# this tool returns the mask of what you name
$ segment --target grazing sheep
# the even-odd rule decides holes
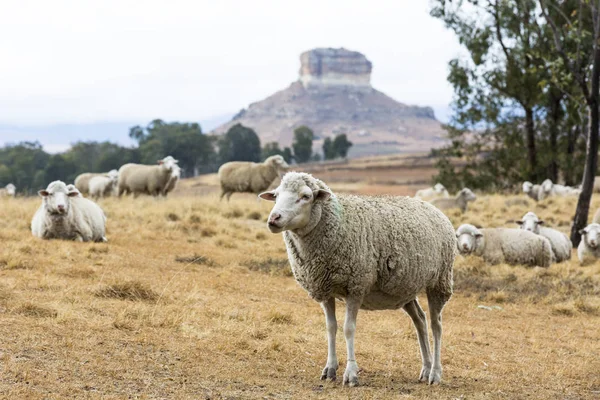
[[[163,191],[163,196],[167,196],[170,192],[174,190],[180,178],[181,174],[181,169],[178,165],[174,164],[172,172],[171,175]]]
[[[550,179],[546,179],[540,186],[540,191],[538,195],[538,199],[542,200],[549,197],[559,197],[578,196],[582,190],[558,184],[554,184]]]
[[[464,188],[453,198],[440,198],[432,200],[431,203],[432,204],[441,210],[446,210],[451,209],[458,208],[464,213],[467,209],[468,202],[475,201],[476,197],[474,193],[468,188]]]
[[[551,228],[543,227],[544,221],[539,219],[536,214],[532,212],[528,212],[523,216],[521,221],[516,222],[520,225],[520,229],[528,231],[546,238],[548,239],[551,245],[553,254],[553,262],[557,262],[559,263],[571,259],[572,248],[572,244],[569,238],[563,233],[557,230]]]
[[[140,194],[148,194],[156,197],[162,193],[167,185],[175,167],[178,161],[170,156],[168,156],[163,159],[158,161],[158,165],[125,164],[119,169],[118,188],[118,195],[133,193],[135,198]]]
[[[106,242],[105,229],[106,218],[104,213],[100,207],[90,200],[82,197],[80,192],[76,190],[68,190],[75,188],[71,185],[67,186],[63,181],[54,181],[48,185],[47,189],[38,192],[43,199],[42,204],[33,217],[31,224],[32,235],[44,239],[64,239],[68,240]]]
[[[582,236],[577,252],[580,265],[587,265],[593,262],[600,257],[600,224],[592,223],[585,228],[579,231]]]
[[[15,197],[16,193],[16,187],[14,184],[10,183],[3,188],[0,188],[0,197]]]
[[[103,197],[109,197],[115,194],[117,188],[118,178],[118,171],[117,174],[98,176],[92,177],[89,181],[89,195],[96,199]]]
[[[527,181],[523,183],[522,188],[523,192],[531,198],[536,201],[540,200],[541,185],[536,184],[535,185],[528,181]]]
[[[462,255],[473,254],[483,258],[488,264],[495,265],[501,263],[516,265],[520,264],[534,266],[547,267],[551,265],[553,256],[550,242],[545,238],[525,230],[504,228],[491,228],[478,230],[475,226],[468,224],[462,224],[456,232],[458,243],[458,249]]]
[[[224,164],[219,168],[218,173],[222,192],[220,198],[222,199],[226,194],[228,202],[233,193],[237,192],[244,193],[253,193],[257,194],[268,189],[271,184],[280,174],[286,170],[289,166],[281,155],[274,155],[266,159],[263,163],[241,162],[229,162]]]
[[[438,197],[445,198],[449,198],[449,194],[445,187],[440,183],[436,183],[433,187],[425,189],[418,190],[415,195],[415,198],[426,200],[427,199],[440,198]]]
[[[74,184],[79,190],[83,194],[89,194],[90,190],[89,183],[92,178],[102,176],[114,177],[118,177],[118,170],[114,169],[110,171],[105,173],[83,173],[79,175],[75,178]]]
[[[321,303],[325,313],[328,337],[328,359],[320,379],[335,379],[338,366],[335,345],[337,325],[335,314],[335,298],[344,299],[346,306],[344,330],[347,347],[347,364],[343,379],[343,384],[356,385],[358,368],[354,351],[354,339],[358,309],[378,310],[403,308],[410,316],[417,330],[422,359],[421,381],[437,384],[441,379],[442,369],[440,356],[442,331],[441,312],[452,293],[452,271],[456,250],[456,241],[451,223],[443,213],[428,203],[407,197],[374,197],[347,195],[336,195],[321,181],[305,173],[290,172],[284,175],[280,185],[273,191],[260,194],[261,199],[276,201],[267,221],[271,233],[282,232],[295,279],[313,299]],[[430,353],[426,317],[417,300],[417,294],[423,290],[427,292],[434,342],[433,362]]]

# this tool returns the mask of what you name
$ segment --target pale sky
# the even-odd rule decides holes
[[[287,86],[298,77],[300,53],[315,47],[343,47],[363,53],[373,64],[372,85],[402,103],[432,106],[438,112],[447,108],[453,93],[446,80],[448,61],[459,53],[459,46],[453,34],[445,29],[441,22],[429,17],[429,0],[375,0],[365,1],[339,0],[269,1],[265,0],[165,1],[57,1],[34,1],[20,0],[0,2],[0,124],[20,126],[130,121],[147,122],[155,118],[184,121],[198,121],[233,113]]]

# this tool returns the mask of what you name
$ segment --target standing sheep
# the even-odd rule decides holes
[[[95,176],[89,180],[89,192],[90,196],[96,199],[103,197],[109,197],[115,193],[117,189],[118,177],[118,172],[115,174],[100,176]]]
[[[3,188],[0,188],[0,197],[15,197],[16,193],[16,187],[14,184],[10,183]]]
[[[520,225],[520,229],[528,231],[546,238],[548,239],[551,245],[553,254],[553,262],[559,263],[571,259],[572,248],[572,244],[568,237],[563,233],[557,230],[551,228],[543,227],[544,221],[540,220],[534,212],[528,212],[523,216],[521,221],[516,222]]]
[[[140,194],[147,194],[155,197],[161,194],[164,190],[178,161],[170,156],[166,156],[163,160],[159,160],[157,165],[125,164],[119,169],[118,188],[118,193],[119,197],[124,194],[133,193],[135,198]]]
[[[540,186],[540,190],[538,195],[538,199],[542,200],[549,197],[560,197],[577,196],[581,193],[580,189],[570,187],[558,184],[554,184],[550,179],[546,179]]]
[[[218,173],[222,192],[220,198],[222,199],[226,194],[228,202],[233,193],[237,192],[244,193],[253,193],[257,194],[268,189],[272,182],[286,170],[289,166],[281,155],[274,155],[266,159],[263,163],[241,162],[229,162],[224,164],[219,168]]]
[[[358,369],[354,349],[356,319],[359,309],[378,310],[403,308],[410,316],[417,330],[422,360],[420,380],[435,384],[441,382],[442,368],[441,361],[442,309],[451,296],[453,287],[452,272],[456,249],[456,241],[451,223],[444,214],[428,203],[407,197],[374,197],[347,195],[336,195],[321,181],[305,173],[286,173],[276,190],[260,194],[260,198],[275,202],[268,221],[268,227],[272,233],[282,232],[295,279],[313,299],[321,303],[325,313],[328,338],[328,359],[320,379],[335,379],[338,365],[335,345],[337,326],[335,311],[335,298],[344,299],[346,306],[344,329],[347,347],[347,363],[342,383],[354,386],[358,384]],[[423,289],[427,292],[434,342],[433,361],[430,353],[426,317],[417,300],[417,296]]]
[[[600,258],[600,224],[592,223],[585,228],[579,231],[582,236],[577,252],[580,265],[586,265],[591,263]]]
[[[545,238],[525,230],[504,228],[491,228],[478,230],[475,226],[468,224],[462,224],[456,232],[458,243],[458,249],[462,255],[472,254],[481,257],[488,263],[492,265],[503,263],[514,265],[524,265],[546,267],[551,265],[553,256],[550,242]]]
[[[91,179],[95,177],[105,176],[112,177],[118,177],[118,170],[114,169],[106,173],[83,173],[77,176],[74,182],[74,184],[82,194],[90,194],[90,189],[89,184]]]
[[[522,188],[523,192],[531,198],[536,201],[540,201],[540,195],[541,189],[540,185],[536,184],[535,185],[528,181],[527,181],[523,183]]]
[[[475,201],[476,197],[474,193],[468,188],[464,188],[453,198],[440,198],[432,200],[431,203],[432,204],[441,210],[446,210],[450,209],[459,208],[463,214],[467,209],[468,202]]]
[[[437,198],[440,197],[445,198],[449,198],[449,194],[445,187],[441,183],[437,183],[431,188],[423,189],[416,191],[415,198],[426,200],[427,199]]]
[[[106,218],[104,213],[100,207],[90,200],[82,197],[79,191],[71,189],[61,181],[54,181],[48,185],[47,189],[38,192],[43,199],[40,207],[35,213],[31,223],[32,235],[44,239],[64,239],[68,240],[106,242],[105,229]]]

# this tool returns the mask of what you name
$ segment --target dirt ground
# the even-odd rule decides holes
[[[415,331],[408,316],[402,311],[359,312],[356,341],[360,387],[344,388],[340,380],[346,360],[343,334],[338,331],[338,381],[326,382],[318,380],[326,359],[325,323],[320,307],[297,285],[291,275],[281,235],[272,235],[264,224],[271,205],[250,195],[233,195],[231,203],[219,203],[214,176],[183,182],[179,193],[167,200],[139,199],[109,199],[99,202],[108,215],[108,244],[95,244],[33,239],[28,225],[41,200],[36,198],[0,199],[0,398],[13,399],[103,398],[108,399],[297,399],[312,398],[347,399],[600,399],[600,263],[580,268],[576,259],[544,269],[502,265],[492,267],[473,257],[458,257],[455,266],[455,294],[445,309],[442,359],[444,370],[442,385],[433,387],[417,382],[420,369],[420,357]],[[464,215],[455,210],[447,213],[455,226],[467,221],[481,226],[510,226],[527,211],[533,210],[552,227],[568,231],[576,199],[550,199],[538,204],[506,205],[507,197],[481,195]],[[401,185],[363,182],[333,182],[334,190],[377,194],[387,187],[391,193]],[[343,321],[343,304],[338,302],[338,321]],[[421,305],[427,310],[426,298],[421,296]]]

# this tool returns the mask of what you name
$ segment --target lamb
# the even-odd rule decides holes
[[[0,197],[15,197],[16,193],[16,187],[14,184],[10,183],[3,188],[0,188]]]
[[[89,192],[90,196],[96,199],[103,197],[108,197],[114,194],[116,191],[118,180],[118,173],[115,169],[116,174],[105,175],[101,176],[96,176],[92,177],[89,181]]]
[[[582,266],[590,264],[600,257],[600,224],[596,223],[592,223],[585,228],[579,231],[582,237],[577,250],[577,253],[579,261]]]
[[[113,177],[118,177],[118,170],[114,169],[106,173],[83,173],[77,176],[74,182],[75,185],[79,190],[82,194],[90,194],[90,189],[89,184],[91,179],[95,177],[107,176],[112,178]]]
[[[536,214],[532,212],[528,212],[523,216],[521,221],[516,222],[520,225],[520,229],[528,231],[546,238],[548,239],[551,245],[553,256],[553,262],[559,263],[571,259],[572,249],[572,244],[569,238],[563,233],[557,230],[551,228],[543,227],[544,221],[539,219]]]
[[[468,188],[464,188],[453,198],[440,198],[432,200],[431,203],[432,204],[441,210],[446,210],[455,208],[459,208],[463,214],[467,209],[468,202],[475,201],[476,197],[474,193]]]
[[[76,190],[69,190],[68,186],[62,181],[54,181],[48,185],[47,189],[38,192],[43,199],[40,207],[35,213],[31,223],[32,235],[44,239],[62,239],[86,242],[90,241],[99,242],[106,242],[105,231],[106,217],[101,208],[94,202],[81,196],[80,192]]]
[[[577,196],[581,193],[581,190],[567,186],[562,185],[558,184],[554,184],[550,179],[547,179],[541,183],[541,189],[538,196],[539,200],[542,200],[546,198],[556,196],[560,197]]]
[[[444,198],[449,198],[449,194],[445,187],[440,183],[436,183],[433,187],[425,189],[418,190],[415,195],[415,198],[422,199],[429,199],[441,197]]]
[[[118,196],[131,193],[136,197],[140,194],[147,194],[156,197],[161,194],[164,190],[178,161],[170,156],[168,156],[163,159],[158,161],[158,165],[145,165],[129,163],[124,165],[119,169],[118,188]]]
[[[167,196],[170,192],[174,190],[180,178],[181,174],[181,168],[177,165],[175,164],[168,182],[163,190],[163,196]]]
[[[523,193],[524,193],[534,200],[539,202],[540,198],[540,195],[541,189],[540,185],[536,184],[535,185],[528,181],[525,181],[522,186]]]
[[[333,194],[326,184],[306,173],[289,172],[274,191],[260,193],[259,198],[276,202],[268,218],[268,227],[273,234],[282,232],[295,279],[315,301],[320,302],[325,313],[328,338],[328,358],[320,379],[335,379],[338,365],[335,346],[337,323],[335,313],[335,298],[344,299],[346,306],[344,330],[347,347],[347,363],[342,383],[354,386],[358,384],[354,339],[358,309],[377,310],[403,308],[410,316],[416,328],[422,357],[420,380],[435,384],[441,382],[442,368],[440,356],[442,329],[441,317],[442,309],[452,294],[453,283],[452,276],[456,245],[453,227],[445,215],[429,203],[408,197],[375,197]],[[417,300],[417,293],[426,290],[429,305],[434,342],[433,362],[430,353],[426,317]]]
[[[233,193],[237,192],[244,193],[253,193],[257,194],[268,189],[272,182],[286,170],[289,166],[281,155],[274,155],[266,159],[263,163],[241,162],[229,162],[224,164],[219,168],[218,173],[222,192],[220,198],[222,199],[226,194],[228,202]]]
[[[525,230],[504,228],[495,228],[479,229],[469,224],[463,224],[456,231],[459,252],[464,255],[473,254],[482,258],[491,265],[506,263],[513,265],[523,265],[549,267],[552,262],[552,250],[550,242],[546,238]]]

